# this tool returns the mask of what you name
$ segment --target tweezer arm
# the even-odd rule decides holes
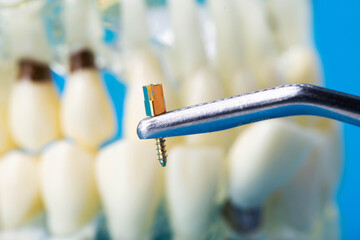
[[[140,139],[146,139],[164,137],[169,137],[219,131],[250,123],[268,119],[300,115],[311,115],[329,118],[359,126],[360,126],[360,97],[308,84],[290,84],[251,93],[218,100],[188,107],[176,110],[154,117],[144,119],[138,124],[137,132]]]

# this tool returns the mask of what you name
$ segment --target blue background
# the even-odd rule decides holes
[[[323,65],[326,86],[330,88],[358,95],[360,95],[360,63],[359,59],[360,55],[360,30],[359,26],[360,20],[360,1],[356,0],[313,0],[314,14],[314,26],[315,40]],[[345,161],[343,175],[340,186],[339,192],[337,197],[340,209],[342,236],[344,240],[360,239],[360,223],[359,219],[360,213],[360,146],[359,142],[360,134],[360,128],[346,124],[344,126],[344,139]]]

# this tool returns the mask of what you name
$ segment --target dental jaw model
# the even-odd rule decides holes
[[[99,208],[99,200],[96,185],[94,163],[94,156],[81,148],[66,141],[57,141],[47,148],[41,158],[40,172],[42,195],[47,214],[47,225],[52,235],[61,237],[73,235],[76,233],[94,218]],[[94,234],[92,226],[85,228],[84,233],[80,232],[78,238],[92,238]]]

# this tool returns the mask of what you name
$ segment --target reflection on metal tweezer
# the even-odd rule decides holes
[[[290,84],[242,95],[236,96],[202,104],[192,106],[165,113],[161,115],[144,119],[138,125],[137,132],[140,139],[145,139],[186,135],[203,133],[223,130],[250,123],[268,119],[299,115],[311,115],[329,118],[359,126],[360,126],[360,97],[308,84]]]

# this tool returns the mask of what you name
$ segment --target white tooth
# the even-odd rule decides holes
[[[272,62],[276,55],[275,46],[272,37],[270,27],[266,18],[266,13],[263,4],[260,0],[232,0],[236,9],[237,23],[237,28],[241,30],[241,34],[243,38],[243,50],[245,55],[246,63],[250,66],[258,80],[259,87],[264,88],[276,84],[276,70],[272,63]]]
[[[305,163],[285,185],[285,186],[278,191],[275,204],[271,206],[271,211],[275,212],[268,221],[277,222],[277,228],[289,227],[303,233],[309,232],[315,221],[319,219],[322,208],[321,197],[321,171],[323,170],[321,164],[321,151],[324,146],[318,136],[315,136],[317,141],[315,141],[313,150],[310,156]]]
[[[101,21],[98,12],[97,6],[94,1],[88,0],[65,0],[63,3],[63,19],[65,30],[66,42],[71,52],[72,51],[77,50],[82,47],[87,46],[91,46],[97,49],[101,48],[100,42],[102,41],[103,33],[103,29],[101,25]]]
[[[162,194],[162,170],[157,161],[154,147],[146,143],[134,140],[121,140],[101,150],[97,158],[96,170],[99,189],[107,218],[112,239],[148,239],[151,225],[154,219],[155,212]]]
[[[94,157],[89,153],[73,144],[65,141],[58,141],[49,146],[41,157],[40,173],[41,177],[42,194],[47,214],[47,223],[51,233],[54,235],[68,235],[74,233],[80,229],[92,219],[97,213],[99,206],[99,200],[96,187],[94,163]]]
[[[70,74],[65,89],[61,104],[61,120],[62,128],[66,136],[68,136],[74,139],[81,145],[94,149],[114,134],[115,127],[114,118],[109,100],[105,89],[99,75],[99,70],[86,68],[77,70]]]
[[[311,5],[310,1],[306,0],[294,0],[290,1],[284,0],[270,0],[266,2],[269,12],[271,18],[275,26],[275,37],[281,48],[286,49],[294,45],[309,45],[313,41],[312,34],[312,20]]]
[[[60,136],[59,119],[59,105],[58,98],[53,85],[50,79],[46,81],[37,82],[27,79],[19,79],[14,85],[11,93],[9,107],[9,123],[12,137],[16,143],[23,147],[32,151],[38,151],[48,142],[57,138]]]
[[[308,47],[301,46],[297,45],[290,48],[282,54],[279,60],[279,65],[282,76],[285,83],[304,83],[320,85],[320,73],[319,66],[320,64],[317,58],[315,51]]]
[[[210,8],[216,29],[216,34],[217,56],[216,63],[220,77],[224,82],[224,88],[226,91],[226,96],[231,96],[253,91],[255,90],[256,84],[250,73],[244,69],[244,63],[241,58],[242,54],[241,44],[241,40],[235,24],[235,15],[234,4],[229,0],[211,0],[209,3]]]
[[[340,159],[339,142],[333,140],[339,140],[335,136],[337,133],[336,125],[329,131],[311,131],[314,138],[314,147],[311,154],[304,164],[293,177],[282,189],[277,192],[269,211],[270,212],[268,221],[277,226],[276,228],[289,227],[297,232],[309,233],[310,231],[314,231],[314,227],[318,226],[324,223],[319,221],[326,212],[326,206],[333,202],[339,176],[340,166]]]
[[[205,51],[204,44],[201,37],[201,31],[198,18],[196,6],[196,2],[192,0],[169,0],[169,8],[172,28],[173,28],[175,40],[174,41],[174,48],[178,62],[178,70],[185,78],[194,71],[206,64],[206,56]]]
[[[167,166],[166,179],[167,200],[169,207],[171,224],[174,235],[174,239],[200,239],[209,226],[209,221],[211,212],[215,205],[218,184],[222,173],[223,159],[223,153],[219,148],[213,147],[197,147],[197,148],[182,146],[176,146],[168,154],[172,157]]]
[[[261,206],[271,193],[285,184],[303,164],[308,157],[311,151],[313,141],[311,135],[297,125],[289,121],[278,119],[274,119],[254,124],[248,127],[237,139],[231,149],[229,155],[229,172],[230,178],[229,182],[230,200],[236,206],[244,208]]]
[[[149,34],[147,16],[146,9],[146,5],[144,1],[140,0],[123,0],[121,3],[121,10],[123,14],[122,18],[123,22],[123,27],[124,45],[131,50],[138,50],[149,46]]]
[[[38,163],[36,158],[28,156],[21,152],[16,150],[13,150],[4,155],[1,162],[0,173],[0,216],[2,229],[11,229],[19,227],[27,223],[42,211],[42,207],[40,193],[40,186],[38,168]]]
[[[46,81],[43,78],[41,82],[34,83],[30,80],[37,80],[22,76],[14,85],[11,93],[9,107],[9,122],[11,134],[15,143],[31,151],[38,151],[48,142],[58,137],[60,133],[58,123],[58,102],[56,93],[51,83],[51,78]],[[3,29],[8,44],[6,47],[11,60],[19,60],[23,62],[25,59],[46,65],[50,58],[50,52],[40,13],[44,4],[42,1],[36,1],[28,4],[22,8],[18,8],[1,15],[1,21],[10,23]],[[28,66],[25,66],[25,72],[30,73],[35,69],[29,71]]]

